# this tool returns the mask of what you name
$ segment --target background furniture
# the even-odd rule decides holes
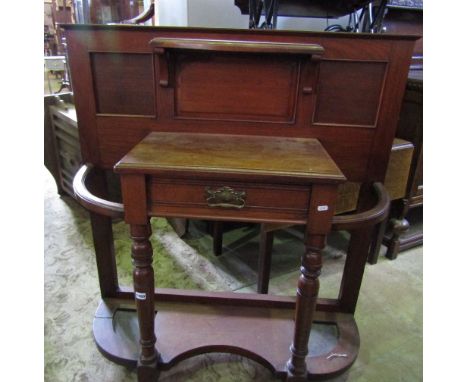
[[[276,29],[278,16],[321,18],[334,19],[349,15],[349,22],[346,28],[336,24],[330,25],[327,31],[353,32],[362,32],[379,31],[378,28],[369,28],[365,26],[369,24],[374,20],[380,21],[382,17],[382,12],[386,4],[386,0],[381,1],[383,7],[375,7],[378,12],[372,12],[372,4],[375,2],[368,0],[351,0],[347,1],[335,0],[320,1],[298,0],[235,0],[235,5],[240,9],[242,14],[249,14],[249,29],[255,29],[259,28],[268,29]],[[369,7],[372,14],[367,24],[363,21],[368,17]],[[264,21],[260,23],[262,15]]]
[[[423,235],[421,223],[416,220],[422,220],[423,197],[423,91],[422,70],[416,70],[410,72],[402,107],[396,136],[407,140],[413,143],[414,149],[406,191],[404,197],[395,202],[392,207],[392,211],[389,218],[390,222],[388,231],[382,240],[388,248],[386,255],[389,259],[395,259],[400,251],[422,244],[423,240]],[[413,211],[413,216],[411,210],[420,210],[418,211]],[[414,227],[410,226],[412,222]]]
[[[89,1],[73,0],[73,6],[76,22],[77,24],[103,24],[114,23],[137,24],[151,19],[154,15],[154,0],[143,10],[143,1],[131,0],[97,0]]]
[[[63,93],[59,95],[50,95],[44,96],[44,164],[54,178],[57,185],[57,190],[60,195],[65,195],[74,196],[72,185],[73,178],[82,162],[78,134],[77,120],[72,93]],[[70,158],[73,158],[74,164],[70,163]]]
[[[62,45],[62,37],[61,32],[57,25],[63,23],[69,23],[74,22],[74,14],[72,5],[70,0],[50,0],[48,1],[44,1],[44,26],[45,50],[45,55],[55,56],[60,55],[64,55],[65,51]]]
[[[66,74],[67,70],[66,65],[66,56],[45,56],[44,59],[44,68],[48,83],[49,91],[50,94],[55,93],[59,93],[64,87],[69,87],[66,78]],[[62,79],[62,83],[60,88],[55,92],[52,89],[50,81],[50,74],[58,75]]]
[[[58,168],[59,190],[65,192],[69,195],[74,195],[72,183],[73,179],[81,164],[81,156],[79,144],[75,109],[64,104],[50,106],[50,114],[54,148]]]
[[[386,33],[399,34],[412,34],[422,37],[418,39],[415,44],[412,56],[411,69],[414,70],[423,70],[423,0],[388,0],[385,17],[383,23]]]
[[[65,71],[65,56],[47,56],[45,57],[44,58],[44,62],[45,70],[50,71],[57,72],[61,72]]]
[[[416,41],[412,56],[412,60],[398,125],[396,136],[411,142],[415,146],[405,197],[393,203],[389,219],[389,223],[383,241],[388,248],[386,255],[388,259],[395,259],[400,251],[423,243],[422,219],[423,195],[423,80],[423,1],[390,0],[384,23],[387,32],[398,34],[417,34],[422,37]]]

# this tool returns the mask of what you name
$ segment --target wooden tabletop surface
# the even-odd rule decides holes
[[[346,178],[316,138],[298,138],[190,133],[152,132],[147,136],[116,164],[115,171],[119,173],[149,173],[162,170],[175,171],[191,171],[212,173],[217,172],[228,173],[288,176],[313,179],[317,178],[340,182]]]

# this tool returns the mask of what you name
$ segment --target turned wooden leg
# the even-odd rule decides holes
[[[378,262],[378,258],[380,253],[380,249],[382,245],[383,239],[388,221],[386,219],[377,225],[374,231],[374,236],[373,236],[368,256],[367,262],[372,265],[376,264]]]
[[[149,237],[151,233],[151,229],[149,222],[145,225],[137,225],[133,224],[130,226],[132,242],[133,277],[135,293],[135,299],[139,325],[140,335],[140,354],[138,362],[137,374],[139,382],[152,382],[156,381],[159,373],[157,367],[159,355],[155,348],[156,338],[154,331],[155,308],[154,307],[154,272],[152,266],[152,258],[153,252]]]
[[[396,207],[398,212],[394,216],[394,218],[390,219],[389,224],[389,228],[392,235],[389,241],[387,241],[387,251],[385,255],[388,259],[392,260],[396,259],[400,249],[400,236],[409,229],[409,223],[405,218],[408,213],[409,209],[409,202],[406,198],[399,201]]]
[[[392,236],[389,243],[387,251],[385,255],[388,259],[392,260],[396,259],[398,254],[400,250],[400,236],[409,229],[409,222],[404,218],[400,219],[391,219],[389,225],[390,223],[390,227],[392,234]]]
[[[212,224],[213,249],[213,253],[217,256],[219,256],[222,254],[223,242],[223,222],[221,221],[213,221]]]
[[[268,293],[269,282],[271,269],[272,248],[274,236],[274,231],[267,231],[264,224],[261,224],[260,237],[260,246],[259,251],[258,270],[257,293],[266,294]]]
[[[306,250],[301,262],[301,274],[298,283],[296,303],[295,325],[294,338],[290,349],[292,354],[287,364],[287,382],[303,381],[307,381],[307,367],[305,359],[308,353],[308,344],[319,288],[319,276],[321,272],[322,262],[321,251],[325,245],[325,236],[314,235],[306,238]]]

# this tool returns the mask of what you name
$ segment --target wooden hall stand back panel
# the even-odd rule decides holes
[[[332,376],[350,367],[357,355],[359,338],[353,315],[358,297],[373,225],[385,218],[389,198],[379,184],[384,178],[415,37],[347,34],[208,29],[64,25],[69,49],[69,62],[75,94],[82,154],[86,164],[75,177],[75,191],[80,202],[91,211],[98,269],[103,301],[95,316],[94,333],[100,352],[117,362],[136,365],[138,356],[117,341],[113,319],[130,306],[134,309],[135,292],[117,284],[110,218],[123,215],[123,205],[105,201],[108,192],[102,175],[145,138],[147,143],[151,132],[207,136],[222,134],[228,142],[247,136],[254,142],[271,137],[277,142],[292,139],[318,142],[348,180],[362,183],[357,215],[336,218],[321,226],[309,225],[314,238],[319,227],[323,237],[330,226],[351,230],[351,241],[338,298],[331,300],[317,299],[315,321],[337,324],[340,336],[333,353],[307,358],[306,340],[314,303],[299,308],[296,316],[294,298],[227,293],[219,295],[202,292],[183,293],[169,290],[154,289],[149,262],[152,250],[148,245],[148,215],[154,215],[279,222],[306,224],[311,210],[306,202],[309,188],[318,190],[325,186],[322,169],[303,177],[288,169],[283,173],[274,171],[276,152],[282,152],[283,143],[269,158],[272,168],[263,168],[263,174],[245,169],[221,174],[221,169],[236,167],[235,162],[223,163],[211,171],[191,168],[187,173],[173,168],[156,169],[141,165],[148,161],[141,157],[122,179],[127,221],[131,222],[137,278],[137,296],[144,341],[139,371],[153,376],[157,362],[151,320],[154,314],[147,301],[154,298],[158,312],[156,326],[163,310],[181,309],[180,304],[193,303],[212,306],[210,317],[218,317],[216,310],[243,311],[245,317],[252,317],[251,309],[265,308],[264,316],[278,316],[269,311],[279,309],[290,318],[293,313],[296,329],[292,360],[288,367],[268,356],[256,356],[258,349],[248,349],[228,335],[220,344],[197,344],[193,350],[181,349],[169,357],[156,345],[162,355],[161,368],[168,367],[182,358],[208,351],[232,351],[258,360],[282,376],[304,380],[308,377]],[[315,284],[323,239],[312,238],[304,257],[302,286],[309,290],[304,296],[315,299]],[[200,191],[210,193],[215,204],[224,204],[226,198],[241,208],[217,209],[201,205]],[[284,205],[290,198],[279,198],[286,193],[297,195],[295,203]],[[324,192],[329,206],[333,205],[331,192]],[[251,196],[242,202],[242,191]],[[184,169],[192,159],[184,158]],[[233,152],[244,146],[233,145]],[[201,183],[207,181],[208,191]],[[226,151],[216,151],[216,157]]]

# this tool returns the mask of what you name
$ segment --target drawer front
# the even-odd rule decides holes
[[[305,186],[273,185],[228,182],[224,183],[208,181],[194,181],[159,179],[150,179],[148,192],[149,198],[150,213],[155,216],[179,216],[189,217],[196,216],[200,218],[213,219],[225,218],[229,220],[250,221],[270,221],[293,222],[299,224],[305,223],[310,199],[310,188]]]

